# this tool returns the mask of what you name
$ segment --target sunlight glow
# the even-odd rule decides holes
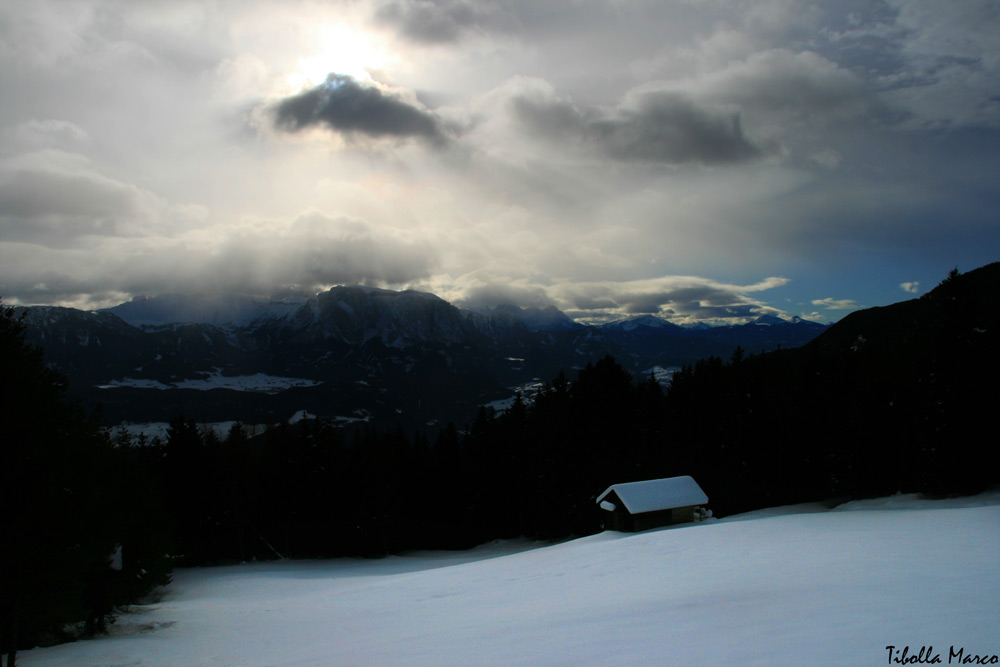
[[[330,73],[346,75],[361,81],[372,81],[370,71],[382,69],[391,64],[391,59],[387,51],[381,45],[374,42],[370,36],[345,24],[325,25],[317,31],[316,40],[318,51],[315,55],[299,58],[296,71],[287,76],[287,81],[292,87],[298,89],[316,86],[324,82]]]

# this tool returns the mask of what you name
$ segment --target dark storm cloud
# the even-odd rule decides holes
[[[628,106],[624,105],[611,114],[603,115],[594,110],[581,109],[567,100],[535,94],[516,95],[509,101],[515,117],[537,135],[556,141],[572,140],[591,145],[610,157],[621,161],[674,164],[697,163],[708,165],[741,163],[767,156],[770,150],[754,143],[743,132],[738,114],[717,112],[700,106],[687,96],[675,92],[653,91],[637,94]]]
[[[293,132],[312,127],[323,127],[348,135],[363,135],[373,138],[419,138],[435,143],[443,142],[445,137],[435,115],[375,86],[365,85],[346,75],[330,74],[324,83],[302,93],[286,98],[274,106],[274,124],[278,129]]]
[[[402,35],[414,42],[432,44],[441,44],[457,42],[466,33],[472,30],[505,27],[504,16],[492,7],[461,0],[393,0],[380,5],[375,14],[376,21],[397,28]]]
[[[594,139],[610,156],[627,161],[717,164],[738,163],[762,157],[766,152],[748,140],[743,133],[738,114],[725,115],[713,113],[699,107],[690,100],[677,93],[659,92],[644,95],[638,108],[625,110],[616,118],[591,123],[590,130]]]

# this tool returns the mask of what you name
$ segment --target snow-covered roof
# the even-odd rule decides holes
[[[631,515],[654,511],[704,504],[708,502],[708,497],[693,478],[689,476],[675,477],[616,484],[609,487],[595,501],[600,505],[606,497],[613,491]]]

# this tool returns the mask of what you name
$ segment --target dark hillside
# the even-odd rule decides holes
[[[978,345],[985,334],[997,335],[990,331],[1000,320],[1000,302],[997,291],[1000,287],[1000,261],[964,274],[954,272],[936,288],[920,298],[883,307],[868,309],[851,313],[812,341],[806,348],[817,348],[826,355],[841,353],[859,346],[874,345],[884,351],[894,348],[900,353],[933,353],[942,349],[945,344]]]
[[[685,465],[705,478],[706,492],[724,501],[719,509],[728,512],[769,505],[831,497],[854,497],[914,491],[936,494],[972,492],[1000,480],[990,462],[990,412],[996,404],[1000,313],[995,296],[1000,288],[1000,263],[964,274],[952,273],[940,286],[920,299],[854,313],[802,348],[729,361],[706,360],[676,375],[669,396],[670,414],[679,436],[698,444],[682,458]]]

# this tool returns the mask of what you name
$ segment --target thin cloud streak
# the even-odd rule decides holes
[[[854,300],[848,299],[835,299],[831,297],[821,299],[812,300],[812,305],[822,306],[823,307],[830,310],[854,310],[860,307]]]
[[[762,301],[748,296],[789,284],[786,278],[772,277],[750,285],[726,284],[691,276],[673,276],[662,278],[624,282],[578,283],[553,289],[559,304],[574,317],[584,321],[597,322],[642,314],[653,314],[663,316],[677,323],[700,321],[717,322],[755,317],[761,314],[779,312]]]

